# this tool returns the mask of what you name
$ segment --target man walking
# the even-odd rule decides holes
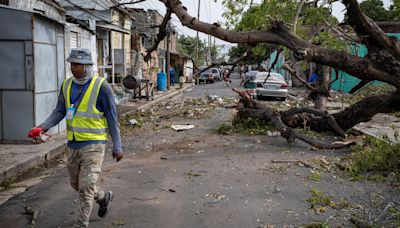
[[[67,122],[68,144],[68,162],[67,166],[69,173],[71,186],[79,193],[80,200],[78,217],[74,225],[76,227],[88,227],[89,223],[89,219],[93,205],[94,199],[99,205],[98,216],[105,217],[109,209],[109,205],[113,198],[113,192],[103,190],[97,186],[98,179],[100,174],[105,152],[105,147],[108,137],[108,131],[111,135],[113,143],[113,157],[117,162],[121,160],[123,156],[115,103],[112,90],[109,84],[104,79],[94,75],[93,61],[90,50],[84,49],[72,49],[71,53],[67,61],[71,63],[71,70],[73,77],[64,80],[58,100],[56,108],[44,123],[34,129],[40,129],[43,133],[56,125],[65,117]]]
[[[175,71],[173,67],[171,66],[169,66],[170,76],[170,86],[171,86],[173,87],[175,83],[174,84],[175,80]]]

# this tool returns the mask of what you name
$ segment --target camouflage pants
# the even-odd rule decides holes
[[[92,144],[78,149],[68,148],[68,161],[67,166],[69,173],[71,186],[79,193],[80,199],[79,211],[75,226],[76,227],[88,227],[89,223],[89,219],[92,209],[94,200],[104,200],[105,192],[96,185],[100,174],[105,152],[105,144]]]

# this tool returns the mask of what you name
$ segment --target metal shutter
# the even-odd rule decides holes
[[[70,37],[70,49],[77,48],[78,48],[78,33],[76,32],[71,32]]]

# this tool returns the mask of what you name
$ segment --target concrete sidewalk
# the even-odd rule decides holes
[[[17,176],[38,165],[40,165],[49,160],[59,155],[65,151],[66,139],[66,133],[52,136],[48,142],[36,145],[32,144],[0,144],[0,183],[9,178]]]
[[[40,165],[64,152],[66,147],[66,133],[57,135],[53,135],[49,142],[37,145],[29,144],[0,144],[0,183],[9,178],[17,176],[38,165]],[[147,101],[145,99],[126,102],[117,106],[121,116],[122,115],[133,110],[146,109],[158,103],[176,96],[193,87],[195,85],[187,83],[182,89],[176,87],[166,92],[156,92],[154,95],[154,100]]]
[[[148,101],[145,99],[140,100],[138,99],[133,100],[133,99],[124,102],[118,105],[117,104],[119,114],[124,115],[130,112],[137,110],[144,110],[149,108],[156,104],[175,97],[181,94],[185,91],[188,90],[194,86],[194,84],[190,83],[185,83],[181,89],[180,87],[176,86],[168,91],[158,91],[154,93],[154,100],[150,100]]]

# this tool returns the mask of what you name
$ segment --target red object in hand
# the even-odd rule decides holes
[[[43,128],[39,127],[35,127],[31,129],[28,134],[28,137],[33,138],[33,143],[38,144],[43,143],[41,142],[46,142],[50,137],[49,135],[45,134]]]
[[[31,129],[28,134],[28,137],[36,139],[37,138],[41,136],[44,132],[43,128],[39,127],[35,127]]]

